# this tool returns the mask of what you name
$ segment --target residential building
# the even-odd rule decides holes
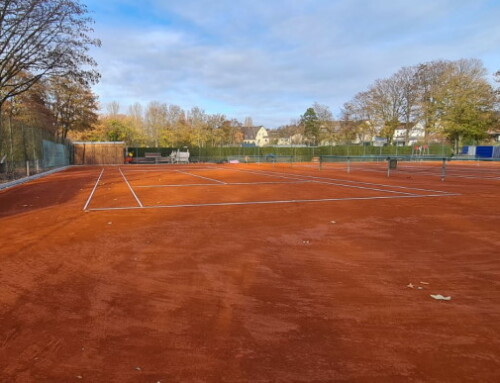
[[[403,124],[400,125],[395,129],[393,137],[393,144],[399,146],[406,146],[404,145],[410,146],[420,142],[424,141],[425,135],[425,130],[422,123],[418,122],[416,123],[412,123],[410,129],[408,133],[408,137],[406,137],[407,133],[405,125]]]
[[[241,128],[243,135],[243,141],[242,146],[254,146],[261,147],[269,144],[269,136],[267,130],[262,126],[257,126],[255,127],[243,127]]]
[[[305,139],[303,135],[299,133],[297,133],[287,137],[278,138],[277,145],[284,146],[303,145]]]

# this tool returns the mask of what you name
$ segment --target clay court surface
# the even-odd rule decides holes
[[[288,165],[256,164],[74,167],[0,192],[0,382],[491,382],[500,382],[500,164],[458,163],[448,167],[446,181],[440,181],[439,164],[418,164],[402,167],[387,177],[383,165],[358,163],[347,173],[345,164],[328,164],[322,171],[313,163]],[[450,301],[434,300],[429,294],[449,295]]]

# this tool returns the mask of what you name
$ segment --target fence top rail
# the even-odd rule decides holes
[[[334,161],[347,161],[351,160],[360,161],[386,160],[411,161],[439,161],[446,160],[447,162],[454,161],[500,161],[500,158],[480,157],[442,156],[436,155],[386,155],[376,155],[354,156],[326,155],[321,155],[319,160],[323,162]]]
[[[88,145],[86,144],[101,145],[105,144],[108,145],[123,145],[126,143],[123,141],[73,141],[72,144],[83,144]]]

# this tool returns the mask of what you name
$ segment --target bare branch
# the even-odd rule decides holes
[[[4,1],[0,7],[0,106],[9,98],[28,90],[35,83],[46,76],[60,76],[71,77],[83,84],[91,84],[98,81],[100,75],[95,70],[96,62],[88,53],[91,46],[100,46],[100,40],[91,37],[93,20],[87,16],[87,8],[76,0],[10,0]]]

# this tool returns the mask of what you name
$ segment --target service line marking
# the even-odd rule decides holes
[[[205,179],[216,182],[222,184],[227,184],[227,183],[222,181],[211,178],[198,175],[183,171],[179,170],[176,170],[176,172],[189,175],[192,176],[200,178]]]
[[[173,173],[179,170],[180,169],[162,167],[164,168],[150,169],[151,168],[140,169],[131,169],[129,168],[125,169],[125,173],[136,172],[148,172],[169,173]],[[213,167],[212,168],[208,167],[209,168],[194,168],[184,169],[187,170],[207,171],[222,170],[227,170],[225,169]]]
[[[86,210],[89,205],[93,195],[104,172],[104,168],[102,168],[101,172],[90,194],[88,199],[87,199],[86,203],[83,208],[83,210]]]
[[[89,209],[89,211],[98,211],[121,210],[151,209],[170,208],[195,207],[226,206],[256,205],[271,204],[303,203],[314,202],[350,201],[351,200],[371,200],[388,199],[411,198],[440,197],[457,196],[461,194],[453,194],[448,194],[410,195],[387,196],[367,197],[330,198],[322,199],[309,199],[287,200],[259,201],[237,202],[210,203],[194,204],[163,205],[136,207],[123,207],[97,208]]]
[[[143,207],[143,205],[139,199],[128,181],[122,171],[120,167],[119,170],[124,180],[128,186],[135,199],[141,208]]]
[[[395,188],[409,190],[423,191],[427,192],[438,193],[449,194],[449,192],[439,190],[435,190],[419,188],[402,186],[396,185],[382,184],[372,183],[357,181],[338,179],[334,178],[313,176],[300,174],[288,173],[287,174],[308,178],[324,180],[329,181],[341,181],[341,182],[357,184],[362,185],[366,185],[384,187]],[[267,175],[272,175],[276,172],[271,172],[271,174],[267,170]],[[259,172],[255,171],[254,173],[259,174],[265,174],[261,171]],[[239,170],[242,171],[250,172],[252,171],[246,170]],[[276,177],[277,176],[282,173],[276,173]]]
[[[396,174],[401,173],[418,176],[442,177],[441,168],[429,169],[431,168],[413,168],[417,170],[404,170],[410,168],[406,166],[402,166],[397,169],[390,171]],[[500,177],[496,177],[487,175],[465,175],[453,174],[457,169],[446,169],[446,178],[457,178],[472,179],[487,180],[495,180],[500,179]],[[371,172],[386,173],[388,169],[384,169],[372,167],[371,168],[365,167],[359,168],[354,168],[356,172]],[[351,172],[353,169],[351,166]]]
[[[370,187],[365,186],[351,185],[340,183],[325,181],[319,181],[314,179],[310,181],[312,182],[322,184],[326,184],[344,187],[348,188],[352,188],[366,190],[379,191],[389,193],[399,194],[412,195],[417,195],[414,193],[410,193],[401,191],[397,191]],[[252,173],[265,175],[289,179],[304,180],[301,178],[279,175],[273,174],[267,174],[259,172],[245,170],[241,170]],[[307,178],[316,178],[322,179],[329,180],[328,178],[315,177],[311,176]],[[304,177],[306,176],[301,176]]]
[[[137,188],[151,188],[172,187],[181,187],[204,186],[220,186],[227,185],[225,186],[238,185],[250,185],[273,184],[294,184],[311,183],[317,181],[305,180],[300,181],[280,182],[236,182],[220,183],[216,184],[212,183],[190,184],[176,184],[154,185],[148,185],[134,186]]]

